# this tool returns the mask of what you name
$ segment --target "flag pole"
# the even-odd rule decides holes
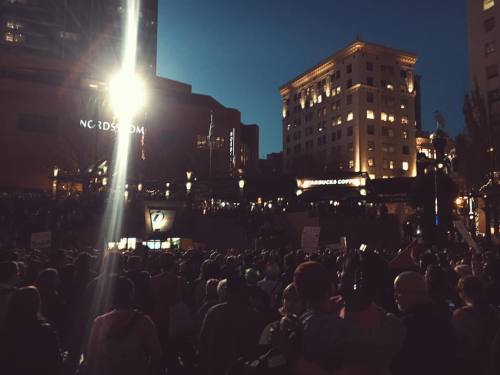
[[[212,162],[213,144],[212,146],[213,128],[214,124],[213,123],[213,111],[211,111],[210,114],[210,121],[208,138],[209,146],[209,181],[211,181],[212,175]]]

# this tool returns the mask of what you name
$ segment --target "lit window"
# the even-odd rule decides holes
[[[368,151],[375,151],[375,142],[373,141],[368,141]]]
[[[322,103],[322,95],[319,95],[317,99],[318,101],[318,103]]]
[[[386,175],[383,175],[382,177],[383,179],[387,179],[390,177]]]
[[[374,179],[376,178],[375,174],[369,174],[369,178],[373,180]]]
[[[375,119],[375,115],[373,110],[367,110],[367,119]]]
[[[387,121],[388,117],[387,113],[383,112],[381,112],[381,120],[383,121]]]
[[[24,24],[19,22],[16,22],[11,20],[6,22],[6,28],[14,30],[20,30],[24,28]]]
[[[336,120],[337,125],[341,125],[342,123],[342,117],[340,116],[338,116]]]
[[[390,160],[392,161],[389,161],[389,169],[394,169],[394,161]]]
[[[340,94],[341,90],[341,86],[338,86],[336,89],[336,93],[339,94]]]
[[[406,109],[406,105],[405,104],[401,104],[401,109]]]
[[[349,160],[349,167],[350,169],[354,168],[354,160]]]
[[[408,138],[408,131],[402,131],[402,139],[407,140]]]
[[[387,84],[387,86],[386,86],[388,90],[392,90],[390,91],[394,90],[394,86],[391,84]]]
[[[5,41],[10,42],[14,42],[14,34],[10,32],[9,32],[5,34]]]
[[[404,171],[408,171],[409,167],[409,163],[407,161],[403,161],[402,164],[402,168]]]
[[[388,116],[388,121],[392,123],[395,122],[395,116],[391,114],[389,115]]]
[[[349,112],[347,115],[347,121],[352,121],[354,119],[354,115],[353,112]]]
[[[408,117],[406,116],[402,116],[401,121],[402,124],[408,124],[409,122]]]
[[[496,46],[495,41],[490,42],[486,43],[485,48],[485,55],[487,56],[495,52],[496,48]]]
[[[485,11],[491,8],[495,5],[495,1],[493,0],[483,0],[483,10]]]
[[[373,167],[375,166],[375,162],[374,158],[368,158],[368,165],[369,167]]]
[[[24,35],[20,33],[16,33],[8,32],[5,35],[5,41],[12,43],[20,43],[24,42]]]

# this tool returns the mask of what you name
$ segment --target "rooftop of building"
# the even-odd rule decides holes
[[[358,38],[345,47],[326,58],[310,69],[300,74],[280,87],[280,93],[287,89],[300,87],[306,84],[327,72],[334,67],[337,60],[347,57],[358,51],[363,50],[374,53],[384,53],[396,55],[403,64],[414,65],[417,60],[417,55],[413,53],[370,42],[364,41]]]

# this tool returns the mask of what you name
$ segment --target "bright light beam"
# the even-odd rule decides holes
[[[121,235],[127,193],[126,189],[130,140],[131,135],[129,130],[133,124],[134,118],[145,105],[146,98],[144,85],[136,73],[137,38],[140,8],[140,0],[126,0],[126,10],[125,33],[123,43],[123,52],[121,70],[110,79],[108,93],[111,106],[118,124],[117,139],[114,152],[113,174],[108,201],[105,214],[100,243],[117,242]]]

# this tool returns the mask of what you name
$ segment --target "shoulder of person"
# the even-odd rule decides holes
[[[55,329],[49,322],[43,321],[39,321],[39,330],[45,335],[53,337],[58,335]]]

